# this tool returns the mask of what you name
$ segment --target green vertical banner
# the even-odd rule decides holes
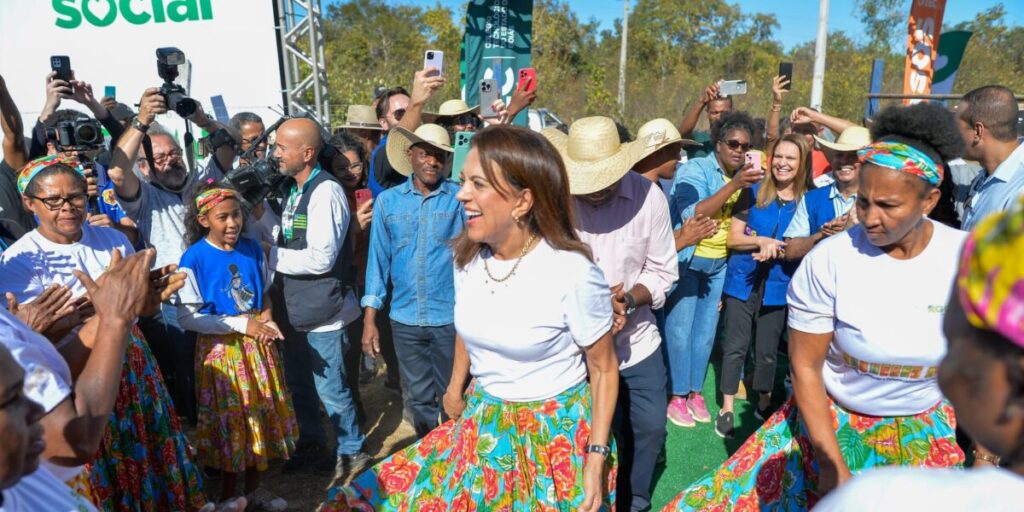
[[[931,94],[952,94],[958,72],[968,43],[972,33],[968,31],[943,32],[939,43],[932,86]]]
[[[507,104],[516,85],[519,69],[531,67],[532,25],[533,0],[470,0],[466,16],[466,27],[461,47],[460,64],[460,79],[463,99],[470,105],[479,105],[479,84],[482,79],[497,79],[501,96]],[[524,126],[528,124],[526,110],[513,121],[517,125]]]

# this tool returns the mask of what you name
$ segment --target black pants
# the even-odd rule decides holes
[[[650,506],[653,476],[657,459],[666,438],[666,411],[668,403],[667,374],[664,353],[659,349],[639,363],[620,372],[620,385],[613,425],[619,456],[619,469],[617,481],[617,509],[624,511],[637,511],[648,510]]]
[[[406,325],[392,320],[392,333],[402,378],[408,395],[407,403],[413,415],[413,424],[417,437],[421,438],[439,425],[439,416],[443,422],[448,419],[441,406],[441,401],[451,379],[454,356],[455,329],[453,324],[435,327]]]
[[[777,361],[777,354],[779,343],[786,325],[786,306],[762,306],[762,300],[765,280],[760,279],[745,302],[731,296],[724,295],[724,308],[726,335],[722,345],[723,357],[720,390],[724,395],[736,395],[742,374],[744,362],[749,348],[752,328],[754,331],[754,362],[753,389],[758,392],[767,393],[773,390]]]

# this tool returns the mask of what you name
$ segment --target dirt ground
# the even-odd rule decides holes
[[[402,400],[399,392],[384,387],[384,376],[382,371],[369,382],[360,386],[361,397],[366,413],[366,421],[362,426],[366,439],[366,449],[375,462],[410,444],[416,439],[411,424],[402,420]],[[281,462],[272,465],[262,478],[262,487],[288,501],[290,511],[314,511],[327,495],[326,490],[333,476],[331,472],[319,473],[313,470],[289,474],[281,474]],[[220,478],[207,478],[206,489],[209,499],[219,498]],[[324,427],[330,439],[331,427],[325,416]],[[332,445],[329,452],[335,451]]]

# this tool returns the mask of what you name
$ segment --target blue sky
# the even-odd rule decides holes
[[[787,49],[815,38],[818,12],[818,0],[731,0],[732,3],[739,4],[744,12],[774,13],[781,27],[775,32],[776,39],[782,42]],[[999,3],[1003,4],[1007,11],[1006,22],[1011,25],[1024,25],[1024,9],[1014,8],[1013,4],[1021,0],[948,0],[942,25],[947,28],[961,21],[973,19],[975,15]],[[569,0],[569,4],[581,19],[586,20],[593,18],[599,22],[603,28],[611,28],[615,19],[622,17],[623,0]],[[860,34],[863,28],[855,12],[856,0],[830,0],[829,31],[841,30],[851,35]],[[449,7],[457,14],[465,0],[398,0],[403,3],[430,6],[438,2]],[[911,0],[905,0],[908,16]]]

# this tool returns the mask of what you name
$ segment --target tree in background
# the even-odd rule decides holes
[[[813,62],[813,39],[786,52],[774,36],[780,27],[774,15],[748,14],[726,0],[637,0],[630,11],[626,109],[620,113],[616,101],[621,19],[609,30],[600,30],[595,20],[581,21],[565,0],[535,0],[533,18],[533,61],[539,77],[538,106],[548,108],[568,122],[580,117],[599,114],[620,118],[632,132],[642,123],[656,117],[678,118],[709,82],[721,79],[746,79],[749,94],[736,98],[736,106],[758,117],[766,116],[771,102],[770,84],[780,61],[794,62],[793,92],[785,97],[784,112],[809,102]],[[460,95],[458,59],[465,8],[458,13],[439,5],[428,8],[369,0],[349,0],[328,5],[325,21],[327,66],[335,117],[343,118],[348,103],[370,103],[375,85],[410,87],[413,73],[421,68],[425,49],[444,50],[447,86],[427,108]],[[873,59],[885,59],[884,92],[902,92],[905,25],[911,0],[858,0],[854,13],[833,12],[833,16],[856,16],[865,24],[864,34],[852,35],[837,31],[829,34],[823,109],[830,114],[857,121],[862,117]],[[1024,27],[1006,25],[1006,9],[1000,4],[948,30],[960,29],[974,32],[960,71],[956,91],[963,92],[980,85],[998,82],[1024,94]]]

